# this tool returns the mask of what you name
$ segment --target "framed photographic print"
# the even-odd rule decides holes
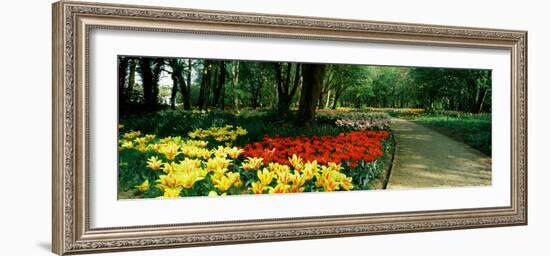
[[[488,227],[527,224],[527,32],[520,31],[259,14],[61,1],[53,4],[53,252],[61,254],[206,245]]]

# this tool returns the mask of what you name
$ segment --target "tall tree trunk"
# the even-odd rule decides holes
[[[275,64],[275,75],[276,85],[278,100],[277,109],[280,114],[284,117],[289,114],[289,109],[293,98],[296,93],[301,81],[301,64],[296,64],[294,76],[294,80],[292,82],[292,64],[288,62],[285,73],[283,75],[283,67],[281,63]]]
[[[220,75],[218,79],[218,90],[217,88],[218,94],[218,100],[213,104],[217,104],[220,109],[224,109],[225,103],[225,61],[222,61],[220,64]]]
[[[175,104],[177,92],[177,88],[179,87],[180,81],[179,83],[179,78],[177,74],[177,70],[172,65],[172,72],[171,77],[173,81],[173,83],[171,91],[170,105],[171,109],[175,109]],[[183,92],[182,93],[183,95]]]
[[[341,92],[340,94],[340,90],[337,89],[335,92],[334,99],[332,106],[332,108],[334,111],[337,107],[337,105]]]
[[[355,106],[353,106],[357,109],[361,108],[361,100],[358,96],[355,100]],[[378,105],[379,107],[379,104]]]
[[[143,95],[145,108],[150,111],[154,110],[155,108],[156,101],[153,97],[153,87],[156,86],[154,82],[153,76],[153,72],[151,67],[152,65],[152,59],[147,57],[140,58],[140,67],[141,75],[143,86]]]
[[[303,74],[302,68],[302,64],[296,64],[295,72],[294,77],[293,85],[289,96],[290,97],[289,102],[292,103],[292,100],[296,94],[298,89],[303,82],[302,79],[302,72]]]
[[[182,95],[183,103],[183,107],[186,111],[191,109],[190,100],[190,87],[189,82],[190,84],[189,73],[191,71],[184,72],[185,68],[185,64],[184,64],[183,60],[177,60],[175,59],[172,63],[172,68],[176,76],[178,84],[177,84],[180,89],[180,91]],[[184,73],[188,74],[187,75],[187,80],[185,76],[184,78]]]
[[[120,107],[123,108],[126,104],[127,101],[125,91],[125,84],[128,70],[129,60],[128,58],[124,57],[119,57],[118,60],[118,102]]]
[[[281,114],[286,115],[288,111],[288,108],[284,107],[287,105],[286,100],[286,94],[283,77],[282,70],[282,64],[280,63],[276,63],[275,66],[275,77],[276,89],[278,98],[277,111]]]
[[[319,109],[323,109],[326,103],[326,96],[323,91],[322,89],[319,95],[318,103],[318,107]]]
[[[488,89],[486,88],[482,88],[480,93],[478,97],[476,106],[475,113],[481,113],[486,96],[488,92]]]
[[[290,87],[292,72],[292,63],[287,63],[285,75],[286,75],[285,87],[286,87],[287,94],[291,94],[290,93],[289,89]]]
[[[234,102],[233,100],[234,106],[234,108],[237,112],[239,109],[239,96],[238,92],[239,74],[239,61],[235,61],[232,66],[232,77],[234,96]]]
[[[324,105],[323,106],[324,109],[328,108],[330,106],[331,96],[332,96],[331,94],[332,90],[328,90],[327,94],[326,95],[326,101]]]
[[[263,73],[261,73],[261,77],[258,82],[258,85],[252,89],[252,105],[253,109],[256,109],[261,106],[260,105],[261,94],[263,87],[267,82],[267,80]]]
[[[180,85],[180,89],[182,92],[183,104],[184,106],[182,107],[186,110],[190,110],[191,109],[190,100],[190,93],[189,86],[186,81],[183,77],[183,74],[179,79],[181,80]]]
[[[156,111],[159,95],[159,84],[160,76],[166,59],[158,58],[154,60],[153,77],[153,89],[152,93],[153,101],[153,106]]]
[[[213,106],[217,106],[221,109],[225,108],[224,107],[224,88],[226,72],[225,71],[225,61],[221,61],[220,64],[218,73],[217,86],[214,91]]]
[[[211,64],[209,60],[205,60],[204,65],[204,67],[202,73],[201,86],[200,84],[199,95],[198,104],[199,110],[203,110],[207,107],[206,102],[207,104],[208,98],[209,90],[211,82]]]
[[[133,96],[133,92],[135,83],[135,77],[137,60],[135,59],[130,59],[129,66],[128,83],[126,91],[126,97],[128,101],[129,102],[130,102]]]
[[[326,65],[325,69],[325,73],[324,77],[322,81],[322,87],[321,92],[319,98],[319,103],[318,107],[319,109],[328,108],[330,97],[329,93],[333,83],[334,79],[334,70],[333,72],[334,66],[332,65]]]
[[[177,59],[170,59],[169,58],[168,63],[172,69],[171,76],[173,83],[171,91],[170,105],[171,109],[175,109],[175,103],[178,89],[181,85],[182,81],[182,76],[181,74],[182,70],[182,66],[179,60]],[[181,88],[181,93],[184,98],[185,96],[185,88]]]
[[[305,86],[303,82],[300,94],[299,104],[299,108],[305,104],[306,97],[305,97],[306,95],[304,94],[305,88],[304,88]],[[305,70],[305,67],[304,68]]]
[[[191,108],[191,86],[192,68],[192,60],[190,59],[188,59],[188,69],[187,76],[186,91],[187,93],[184,98],[184,109],[186,110],[190,110]]]
[[[297,124],[301,126],[308,127],[313,126],[317,106],[321,92],[322,88],[322,82],[324,77],[326,65],[322,64],[304,64],[303,69],[303,80],[302,93],[304,96],[304,100],[302,105],[300,105],[298,115]]]

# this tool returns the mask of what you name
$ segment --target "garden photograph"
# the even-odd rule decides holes
[[[340,192],[360,190],[423,189],[490,186],[492,141],[491,108],[492,70],[447,68],[380,66],[370,65],[183,58],[177,57],[118,56],[118,199],[174,198],[198,196],[221,196],[325,192]]]

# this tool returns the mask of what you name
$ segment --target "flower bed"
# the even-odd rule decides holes
[[[316,161],[322,164],[326,164],[330,162],[337,163],[345,163],[353,168],[361,161],[368,162],[372,162],[383,154],[382,145],[382,141],[389,137],[389,132],[385,131],[369,130],[355,131],[343,133],[337,136],[319,136],[307,137],[303,136],[295,137],[264,137],[263,141],[249,144],[244,147],[244,155],[250,157],[259,157],[264,159],[264,162],[276,162],[282,164],[290,164],[289,156],[297,155],[303,158],[307,161]]]
[[[372,189],[370,183],[383,169],[387,142],[391,135],[387,130],[357,130],[363,127],[346,124],[342,126],[336,126],[332,115],[312,131],[294,129],[292,132],[281,129],[277,130],[285,136],[274,135],[268,136],[275,133],[258,133],[262,129],[255,129],[256,135],[250,135],[250,131],[238,125],[230,125],[208,126],[186,131],[184,136],[165,136],[124,128],[126,125],[118,125],[121,131],[119,139],[119,198],[141,198],[206,196],[279,193],[322,192],[345,190],[357,190]],[[362,113],[351,113],[345,117],[354,118],[365,117]]]
[[[211,146],[205,139],[213,138],[217,141],[228,143],[247,132],[241,127],[224,126],[201,130],[197,129],[188,135],[192,138],[172,137],[158,138],[154,135],[133,131],[123,133],[119,139],[119,187],[122,192],[133,191],[124,194],[131,198],[206,196],[276,193],[316,192],[361,189],[365,189],[365,185],[358,182],[365,181],[362,177],[369,174],[363,169],[371,168],[364,164],[382,155],[380,141],[388,136],[387,132],[367,131],[346,133],[338,136],[323,136],[308,138],[302,136],[294,139],[301,142],[303,157],[289,151],[264,160],[261,156],[251,156],[246,148],[232,147],[228,144],[224,146]],[[291,141],[291,138],[275,140],[276,146],[286,146],[281,140]],[[354,166],[361,161],[355,174],[350,168],[350,164]],[[309,147],[318,149],[312,153],[305,149]],[[273,138],[268,140],[274,142]]]
[[[385,130],[389,128],[390,120],[389,114],[376,112],[377,113],[363,112],[342,112],[334,110],[331,112],[325,112],[319,113],[317,118],[318,122],[324,123],[328,123],[342,128],[354,130]]]

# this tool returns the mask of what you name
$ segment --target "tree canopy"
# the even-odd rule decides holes
[[[380,108],[422,108],[429,111],[452,110],[476,113],[491,111],[491,70],[442,68],[404,67],[393,67],[343,64],[325,64],[220,60],[177,58],[162,58],[121,56],[118,60],[118,72],[119,106],[122,114],[129,113],[155,111],[164,108],[180,108],[188,110],[225,109],[237,111],[244,108],[273,110],[283,117],[287,117],[296,110],[302,125],[307,125],[318,109],[355,108],[375,107]],[[161,81],[172,81],[168,84],[161,84]]]

